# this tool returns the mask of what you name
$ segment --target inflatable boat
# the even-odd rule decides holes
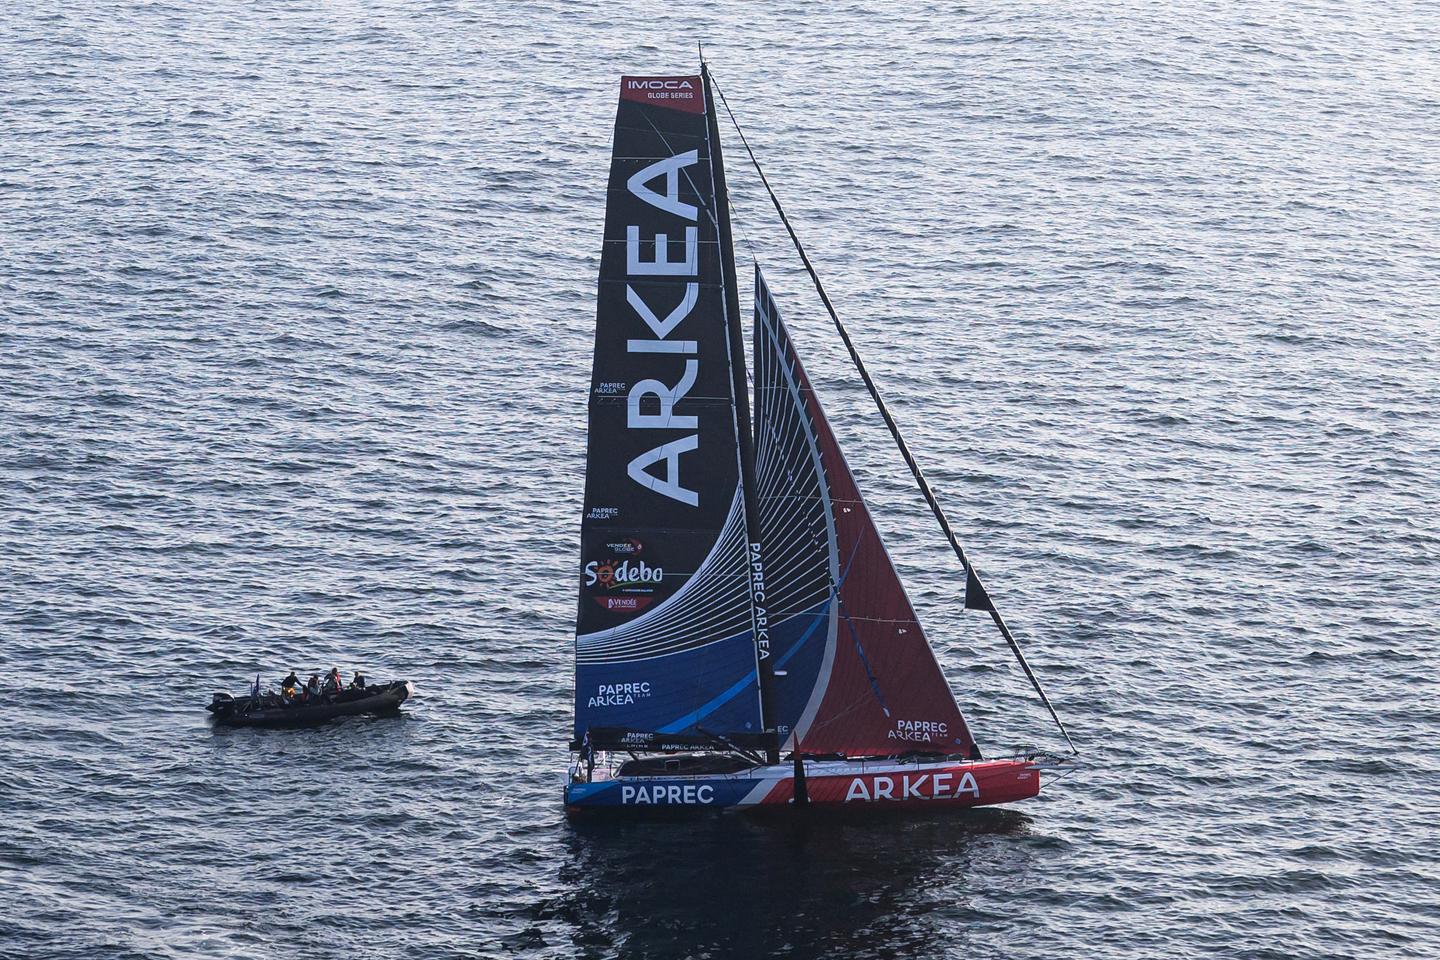
[[[232,726],[292,726],[319,723],[340,717],[367,714],[379,714],[396,711],[414,693],[410,681],[398,680],[344,691],[328,697],[319,698],[303,703],[282,701],[276,694],[265,694],[257,698],[250,695],[235,697],[225,693],[216,693],[207,708],[217,723]]]

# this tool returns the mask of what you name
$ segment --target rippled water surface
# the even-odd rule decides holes
[[[1440,717],[1435,697],[1440,477],[1440,11],[1432,4],[1265,4],[679,5],[519,2],[511,4],[9,4],[0,30],[0,953],[7,957],[1402,957],[1440,953]],[[1026,805],[937,818],[571,826],[561,817],[590,336],[617,75],[692,71],[698,39],[952,517],[1082,745],[1085,767]],[[990,753],[1058,742],[989,621],[957,609],[958,574],[730,135],[733,199],[977,734]],[[201,708],[213,690],[333,664],[416,681],[419,696],[401,719],[361,720],[303,732],[212,731]]]

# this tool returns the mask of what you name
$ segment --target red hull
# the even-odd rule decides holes
[[[813,804],[908,806],[912,807],[946,805],[967,807],[1011,802],[1038,796],[1040,784],[1039,772],[1025,761],[993,761],[917,767],[911,773],[904,770],[857,774],[807,777],[806,784],[809,802]],[[793,800],[795,780],[791,777],[779,782],[760,803],[767,804],[788,804]]]

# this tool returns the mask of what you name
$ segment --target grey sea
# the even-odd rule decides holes
[[[1440,9],[1430,2],[833,4],[89,2],[3,5],[0,44],[0,956],[20,958],[426,958],[1435,957],[1440,951],[1440,721],[1436,619],[1440,574]],[[1082,748],[1080,768],[1025,804],[945,816],[568,824],[560,802],[569,726],[587,389],[610,140],[620,73],[694,73],[698,41],[956,527]],[[739,258],[761,262],[971,726],[989,754],[1064,747],[987,617],[959,609],[960,575],[727,126]],[[297,732],[212,729],[203,708],[212,692],[332,666],[415,681],[418,694],[400,718],[363,719]]]

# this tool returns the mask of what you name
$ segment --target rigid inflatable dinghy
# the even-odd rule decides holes
[[[394,712],[413,694],[413,686],[409,681],[399,680],[345,691],[305,703],[287,703],[274,694],[235,696],[217,692],[207,707],[218,724],[234,726],[292,726],[318,723],[345,716]]]

